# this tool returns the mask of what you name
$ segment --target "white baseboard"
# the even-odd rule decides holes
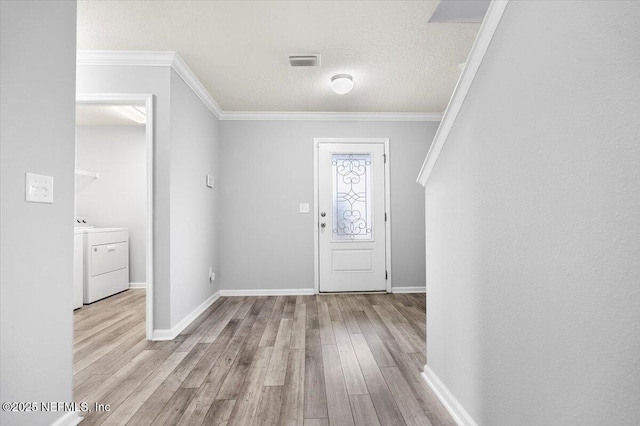
[[[173,340],[180,333],[178,333],[174,335],[174,333],[173,329],[157,329],[153,331],[152,338],[153,341],[164,341]]]
[[[235,296],[279,296],[302,295],[315,295],[316,293],[313,288],[305,288],[303,289],[267,289],[243,290],[221,289],[220,292],[220,296],[224,297]],[[392,287],[392,293],[426,293],[426,287]]]
[[[146,289],[146,282],[130,282],[129,285],[131,289]]]
[[[52,423],[51,426],[75,426],[79,424],[83,419],[76,410],[71,412],[67,412]]]
[[[224,297],[233,296],[281,296],[304,295],[315,295],[315,290],[312,288],[305,288],[301,289],[268,289],[246,290],[220,290],[220,295]]]
[[[392,287],[391,292],[394,293],[425,293],[426,291],[426,287],[424,286],[420,286],[422,287]]]
[[[477,426],[477,424],[461,404],[431,369],[428,365],[425,365],[422,376],[426,381],[428,385],[440,401],[456,423],[458,426]]]
[[[176,337],[192,322],[200,315],[211,306],[214,302],[220,298],[222,292],[218,291],[210,297],[181,320],[180,322],[170,329],[157,329],[153,331],[152,340],[157,341],[172,340]]]

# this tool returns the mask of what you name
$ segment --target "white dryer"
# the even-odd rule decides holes
[[[129,289],[129,241],[127,228],[88,228],[83,230],[84,240],[84,259],[83,300],[84,304],[88,304],[120,292]]]

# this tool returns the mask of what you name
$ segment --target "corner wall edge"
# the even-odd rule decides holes
[[[220,291],[217,291],[187,315],[174,326],[169,329],[156,329],[153,331],[152,340],[157,341],[173,340],[183,331],[200,315],[205,311],[216,301],[221,297]]]
[[[427,154],[416,181],[425,187],[446,142],[473,82],[500,22],[509,0],[492,0],[470,52],[463,70],[459,78],[448,105],[443,114],[442,120]]]

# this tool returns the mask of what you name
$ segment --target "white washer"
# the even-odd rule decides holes
[[[120,292],[129,289],[129,241],[127,228],[97,228],[88,226],[82,229],[84,258],[83,265],[83,303],[88,304]]]

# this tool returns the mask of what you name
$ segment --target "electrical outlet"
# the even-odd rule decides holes
[[[210,267],[209,270],[209,279],[211,282],[215,281],[215,272],[213,271],[213,267]]]
[[[302,213],[309,213],[310,211],[310,207],[308,203],[301,203],[299,206],[299,212]]]

